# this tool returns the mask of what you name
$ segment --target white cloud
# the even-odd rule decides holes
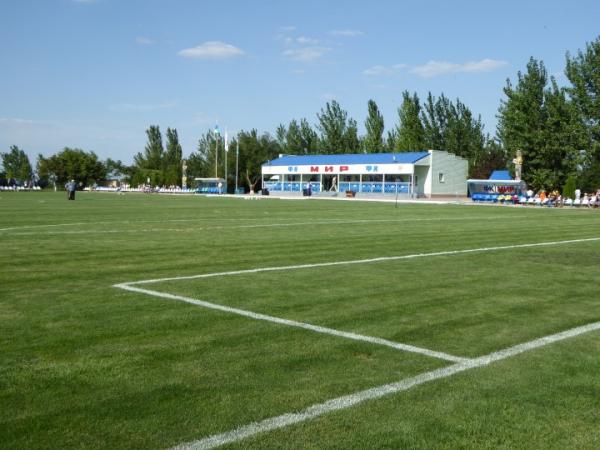
[[[346,29],[344,30],[334,30],[330,31],[330,34],[334,36],[341,37],[355,37],[364,35],[365,33],[359,30],[356,30]]]
[[[208,41],[196,47],[185,49],[178,52],[179,55],[186,58],[203,59],[226,59],[244,55],[244,52],[240,49],[230,44],[218,41]]]
[[[424,78],[430,78],[438,76],[456,73],[473,73],[488,72],[509,65],[506,61],[487,59],[482,59],[484,60],[467,62],[462,64],[432,60],[423,65],[413,67],[409,72]]]
[[[154,43],[154,41],[146,37],[138,36],[135,40],[137,44],[144,45],[150,45]]]
[[[391,75],[395,72],[409,67],[405,64],[396,64],[389,67],[388,66],[378,65],[373,66],[363,71],[363,74],[369,76],[386,76]]]
[[[393,70],[387,67],[380,65],[375,65],[363,71],[363,74],[369,76],[376,76],[391,75],[393,72]]]
[[[321,58],[322,57],[331,50],[331,48],[325,47],[312,46],[296,49],[291,49],[285,50],[282,54],[284,57],[295,61],[306,62],[311,62]]]
[[[286,33],[292,32],[296,30],[296,26],[283,26],[279,28],[279,32]]]
[[[466,72],[487,72],[495,70],[508,65],[508,62],[500,60],[484,59],[477,62],[468,62],[464,64],[461,71]]]
[[[37,120],[18,118],[4,117],[0,117],[0,128],[8,130],[27,130],[37,128],[35,129],[58,128],[63,126],[61,123],[53,121],[45,120]]]
[[[112,111],[123,112],[129,111],[140,112],[147,112],[154,111],[162,109],[167,109],[175,107],[177,105],[173,102],[164,102],[166,103],[154,104],[138,104],[124,103],[112,105],[108,108]]]
[[[299,44],[306,45],[314,45],[319,43],[319,40],[315,38],[312,38],[304,36],[301,36],[296,39],[296,40]]]
[[[458,71],[460,67],[460,65],[454,63],[444,62],[440,62],[432,60],[423,65],[413,67],[410,72],[424,78],[429,78],[450,73],[454,73]]]
[[[95,3],[98,0],[72,0],[74,3],[87,4]]]

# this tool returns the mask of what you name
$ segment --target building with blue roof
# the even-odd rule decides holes
[[[466,183],[468,168],[468,160],[443,151],[429,150],[416,152],[359,154],[315,155],[283,155],[262,165],[262,188],[277,193],[299,193],[308,188],[313,192],[331,191],[336,192],[351,191],[355,193],[374,194],[406,194],[430,197],[434,196],[467,195]]]

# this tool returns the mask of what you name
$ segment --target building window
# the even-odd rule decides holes
[[[443,172],[439,172],[438,175],[439,183],[444,183],[445,181],[445,177]]]

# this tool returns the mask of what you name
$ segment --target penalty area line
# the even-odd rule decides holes
[[[114,287],[129,291],[170,300],[180,301],[202,307],[232,314],[243,316],[249,318],[307,330],[323,334],[327,334],[352,340],[365,342],[388,347],[398,350],[421,354],[430,357],[458,363],[469,359],[407,344],[400,343],[380,338],[353,333],[277,317],[208,302],[188,297],[130,286],[128,283],[114,285]]]
[[[510,245],[446,251],[382,257],[354,260],[336,261],[330,262],[295,265],[257,268],[233,271],[202,274],[195,275],[142,280],[129,282],[121,284],[130,286],[171,281],[199,279],[266,272],[306,269],[324,267],[361,264],[431,257],[444,256],[449,256],[473,253],[480,253],[505,250],[550,246],[588,242],[600,241],[600,237],[531,243]]]
[[[513,356],[600,329],[600,321],[588,324],[511,347],[477,358],[457,363],[447,367],[427,372],[393,383],[383,385],[336,398],[310,406],[299,412],[285,414],[249,424],[226,432],[209,436],[195,441],[184,443],[174,446],[169,450],[205,450],[236,442],[256,435],[314,419],[325,414],[346,409],[367,401],[377,399],[411,389],[422,384],[454,375],[472,369],[486,366],[494,362],[509,358]]]

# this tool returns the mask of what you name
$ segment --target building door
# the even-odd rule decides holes
[[[336,175],[331,175],[327,174],[329,175],[323,175],[323,182],[322,180],[323,186],[323,191],[333,191],[337,192],[338,190],[338,176]]]

